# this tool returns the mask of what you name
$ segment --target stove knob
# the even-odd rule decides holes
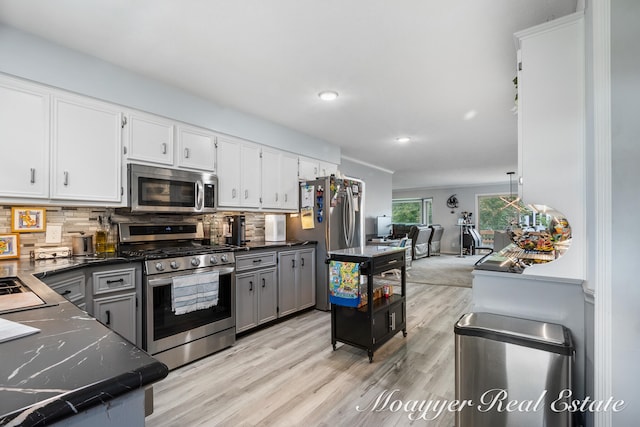
[[[171,261],[170,263],[170,267],[173,269],[178,269],[180,266],[178,262],[176,261]]]
[[[221,257],[221,261],[224,262],[228,262],[228,255],[226,254],[222,254]]]
[[[191,261],[191,265],[195,267],[197,267],[200,263],[200,259],[198,258],[192,258]]]
[[[210,257],[210,264],[216,264],[218,263],[218,259],[216,255],[214,255]]]
[[[158,271],[162,271],[164,270],[164,266],[163,263],[159,262],[158,261],[155,265],[155,269]]]

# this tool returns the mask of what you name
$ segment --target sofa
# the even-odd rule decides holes
[[[412,251],[412,258],[413,260],[429,256],[429,252],[430,242],[433,230],[433,229],[428,226],[416,225],[412,225],[410,229],[408,237],[411,239]]]

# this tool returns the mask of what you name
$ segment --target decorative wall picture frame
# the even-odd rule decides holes
[[[17,258],[19,257],[20,247],[18,234],[0,234],[0,260],[6,259]]]
[[[12,207],[11,212],[11,229],[12,233],[37,232],[46,232],[46,208],[22,207]]]

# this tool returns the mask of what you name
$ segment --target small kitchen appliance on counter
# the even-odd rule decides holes
[[[247,243],[246,236],[246,224],[244,215],[235,215],[231,216],[226,217],[230,236],[227,236],[225,243],[229,245],[239,246],[243,246]]]
[[[286,215],[280,214],[278,215],[274,214],[266,214],[265,217],[265,241],[274,242],[286,241]]]

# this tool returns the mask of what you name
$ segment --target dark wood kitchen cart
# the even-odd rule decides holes
[[[338,261],[359,263],[361,279],[364,275],[366,279],[366,287],[367,303],[359,308],[342,306],[334,303],[331,307],[331,338],[334,351],[338,341],[367,350],[370,362],[373,362],[373,352],[401,330],[406,338],[406,273],[405,248],[397,247],[365,246],[363,247],[346,249],[329,252],[329,261]],[[375,290],[383,285],[375,282],[375,276],[390,270],[399,270],[401,275],[400,292],[374,299]]]

